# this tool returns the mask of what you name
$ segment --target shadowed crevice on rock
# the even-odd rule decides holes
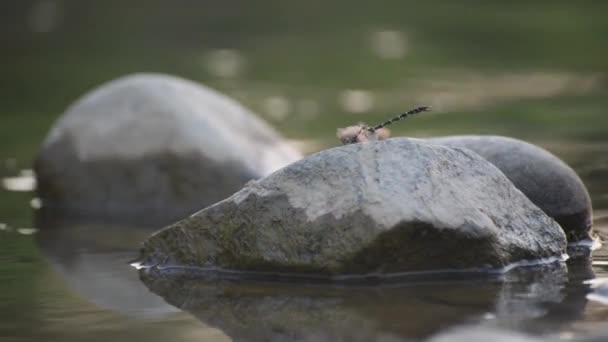
[[[531,260],[547,258],[555,256],[554,252],[549,250],[539,254],[515,245],[506,253],[497,252],[499,242],[491,235],[468,234],[448,228],[442,229],[423,222],[401,223],[378,236],[371,244],[353,257],[351,263],[345,267],[347,273],[357,273],[358,270],[367,269],[382,273],[398,273],[405,267],[411,271],[437,270],[441,271],[460,270],[497,271],[502,267],[507,266],[515,260]],[[377,265],[378,260],[386,260],[385,264]],[[467,248],[463,246],[478,246],[475,248]]]

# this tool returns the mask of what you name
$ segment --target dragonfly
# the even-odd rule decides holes
[[[409,116],[424,112],[430,111],[430,106],[421,106],[400,114],[382,123],[372,127],[370,127],[362,123],[344,128],[339,128],[337,131],[337,136],[344,145],[367,141],[374,140],[380,140],[387,139],[390,135],[390,131],[385,127],[396,122],[404,119]]]

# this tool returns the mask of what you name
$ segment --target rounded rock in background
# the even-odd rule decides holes
[[[576,172],[561,160],[549,152],[535,145],[516,139],[498,136],[452,136],[427,139],[429,142],[452,147],[466,148],[477,153],[500,169],[514,185],[549,216],[556,220],[566,233],[570,243],[590,238],[590,232],[592,225],[592,205],[588,191]]]
[[[69,108],[53,127],[40,150],[35,165],[39,194],[45,206],[70,211],[81,215],[136,219],[146,218],[162,224],[181,218],[224,198],[241,188],[247,181],[262,177],[300,158],[301,154],[291,147],[269,126],[235,101],[211,89],[191,81],[163,74],[133,74],[104,84],[85,95]]]

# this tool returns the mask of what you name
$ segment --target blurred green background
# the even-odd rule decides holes
[[[416,105],[432,105],[434,111],[392,126],[393,135],[424,136],[456,134],[499,134],[517,137],[542,145],[564,159],[577,170],[591,191],[597,216],[602,217],[608,207],[608,47],[608,2],[599,0],[503,1],[491,0],[429,1],[305,1],[181,0],[167,1],[16,0],[0,2],[0,176],[8,178],[29,167],[50,126],[73,101],[95,86],[128,73],[147,71],[169,73],[198,81],[229,94],[259,114],[307,152],[337,144],[335,129],[361,121],[374,124]],[[0,233],[0,271],[5,275],[0,293],[0,328],[24,332],[29,330],[13,322],[37,322],[34,297],[66,296],[65,290],[32,289],[41,282],[55,285],[30,236]],[[0,191],[0,223],[16,227],[31,227],[31,193]],[[31,338],[50,331],[62,336],[60,327],[42,327],[27,332]]]
[[[605,110],[608,100],[608,19],[608,2],[602,1],[386,1],[239,1],[235,0],[115,1],[26,0],[1,2],[0,39],[3,48],[0,57],[0,161],[8,161],[12,169],[27,168],[51,125],[70,103],[98,84],[132,72],[149,71],[169,73],[193,79],[229,94],[264,117],[287,137],[301,143],[307,152],[337,143],[334,129],[362,121],[371,125],[416,105],[429,104],[435,111],[393,126],[393,135],[501,134],[517,137],[543,145],[573,165],[591,187],[595,202],[604,207],[606,187],[594,179],[593,173],[608,166],[603,153],[608,151],[608,116]],[[17,201],[0,204],[0,217],[23,217]]]

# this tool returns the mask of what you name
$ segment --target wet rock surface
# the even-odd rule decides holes
[[[300,154],[287,145],[275,131],[252,113],[228,97],[194,82],[162,74],[136,74],[121,78],[102,85],[83,96],[66,111],[54,126],[40,150],[35,165],[39,186],[38,191],[44,205],[81,212],[88,217],[99,215],[115,218],[121,216],[144,216],[153,221],[170,223],[204,207],[220,200],[240,189],[247,181],[265,176],[275,170],[300,158]]]
[[[539,147],[517,139],[498,136],[452,136],[428,139],[429,142],[448,146],[469,149],[477,153],[500,169],[528,198],[546,213],[560,224],[566,233],[569,242],[575,242],[589,238],[592,222],[592,206],[589,194],[585,186],[574,170],[558,158],[549,152]]]
[[[505,266],[517,261],[561,256],[565,250],[565,236],[559,226],[528,199],[494,166],[469,150],[449,148],[406,138],[397,138],[338,147],[320,152],[290,165],[261,180],[248,183],[242,190],[225,200],[155,234],[145,241],[141,257],[142,264],[147,267],[193,266],[200,271],[214,272],[228,270],[310,275],[338,279],[352,275],[382,275],[416,271],[479,269],[483,270]]]

